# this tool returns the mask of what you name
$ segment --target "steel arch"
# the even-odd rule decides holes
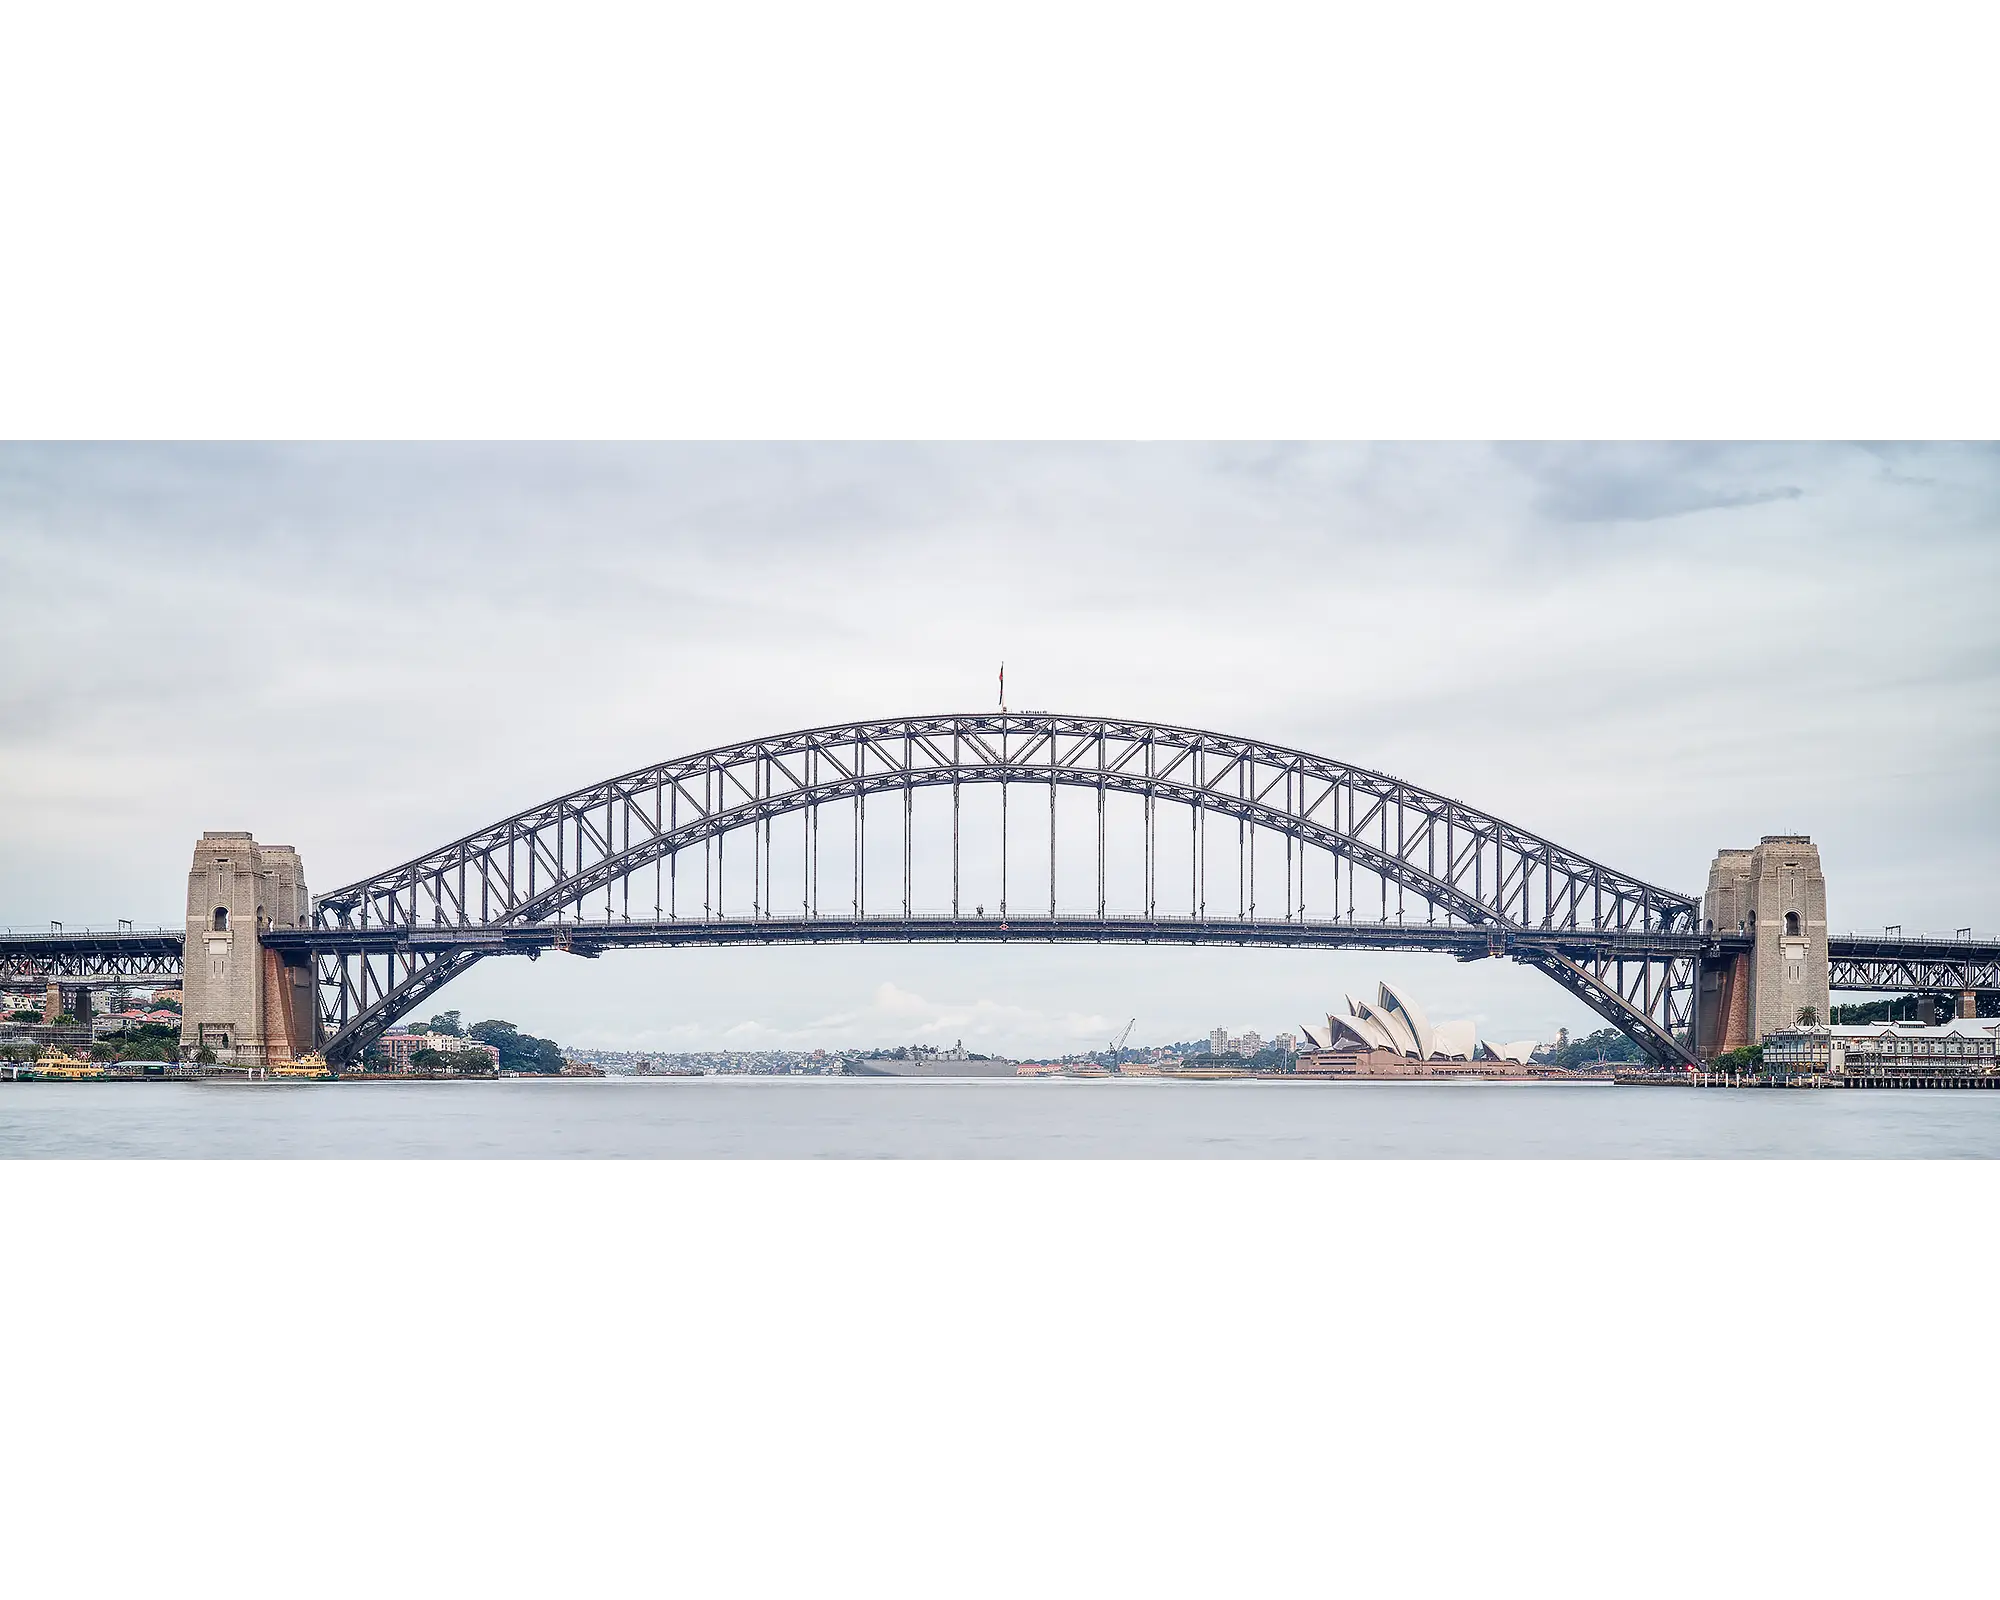
[[[315,901],[315,925],[325,935],[373,929],[506,930],[579,914],[590,896],[624,885],[628,921],[633,876],[683,852],[761,827],[767,889],[772,820],[805,811],[816,863],[804,907],[808,920],[821,921],[818,904],[817,817],[826,806],[856,806],[855,918],[865,920],[866,801],[875,795],[903,795],[903,917],[910,919],[911,797],[921,789],[952,788],[952,916],[958,916],[958,790],[978,783],[1008,785],[1050,787],[1050,913],[1055,916],[1055,789],[1068,786],[1097,792],[1097,916],[1105,917],[1105,798],[1132,795],[1143,803],[1146,916],[1156,913],[1159,804],[1186,808],[1193,831],[1193,897],[1205,920],[1206,819],[1235,820],[1249,844],[1250,917],[1255,918],[1256,835],[1286,840],[1285,922],[1293,921],[1294,846],[1298,846],[1298,921],[1305,921],[1304,864],[1311,849],[1347,865],[1351,918],[1357,867],[1380,882],[1384,914],[1393,884],[1401,917],[1408,893],[1452,924],[1492,931],[1690,934],[1698,927],[1697,901],[1624,874],[1487,813],[1385,774],[1292,748],[1148,721],[1023,713],[930,716],[832,725],[726,746],[657,764],[566,794]],[[471,948],[319,956],[321,1038],[333,1060],[360,1052],[392,1022],[490,950]],[[1693,961],[1674,952],[1657,960],[1577,961],[1542,948],[1518,953],[1641,1042],[1656,1059],[1687,1059],[1673,1033],[1687,1022]],[[758,893],[758,913],[770,914],[769,892]]]

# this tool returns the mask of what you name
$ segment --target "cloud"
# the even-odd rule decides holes
[[[1805,491],[1796,484],[1731,482],[1751,472],[1767,474],[1775,463],[1770,455],[1706,447],[1633,445],[1629,446],[1512,447],[1506,454],[1534,480],[1536,506],[1553,521],[1564,523],[1649,522],[1715,511],[1744,509],[1801,498]]]

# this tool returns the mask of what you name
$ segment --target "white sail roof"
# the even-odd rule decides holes
[[[1435,1024],[1431,1029],[1434,1058],[1469,1061],[1476,1057],[1477,1049],[1476,1025],[1470,1021],[1454,1021]]]
[[[1421,1009],[1415,1004],[1385,982],[1378,982],[1378,1005],[1381,1010],[1402,1022],[1411,1036],[1415,1057],[1428,1061],[1434,1053],[1435,1048],[1432,1028]]]
[[[1397,1053],[1414,1058],[1418,1057],[1417,1041],[1408,1024],[1400,1013],[1364,1001],[1355,1003],[1358,1015],[1374,1022],[1384,1033]]]
[[[1326,1027],[1336,1029],[1336,1035],[1345,1034],[1369,1050],[1396,1050],[1396,1042],[1384,1027],[1371,1016],[1364,1016],[1352,1008],[1355,1003],[1348,999],[1349,1016],[1335,1016],[1330,1011],[1326,1016]]]

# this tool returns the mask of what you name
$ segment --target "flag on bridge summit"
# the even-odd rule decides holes
[[[1000,666],[999,673],[999,697],[998,702],[1000,710],[1005,711],[1004,665],[1004,661]]]

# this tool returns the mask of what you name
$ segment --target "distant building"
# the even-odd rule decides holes
[[[1232,1045],[1226,1029],[1219,1027],[1211,1030],[1209,1038],[1210,1052],[1213,1056],[1231,1053]]]
[[[133,1027],[147,1024],[178,1028],[182,1019],[178,1013],[164,1010],[144,1010],[134,1007],[91,1019],[89,1024],[95,1038],[123,1034]]]
[[[1260,1052],[1263,1047],[1263,1042],[1259,1033],[1254,1030],[1246,1030],[1240,1041],[1240,1053],[1246,1056],[1254,1055]]]
[[[399,1071],[409,1070],[411,1057],[418,1051],[428,1049],[444,1055],[475,1054],[484,1058],[490,1070],[498,1071],[499,1053],[496,1047],[471,1039],[436,1033],[392,1032],[383,1035],[376,1045],[393,1069]]]

